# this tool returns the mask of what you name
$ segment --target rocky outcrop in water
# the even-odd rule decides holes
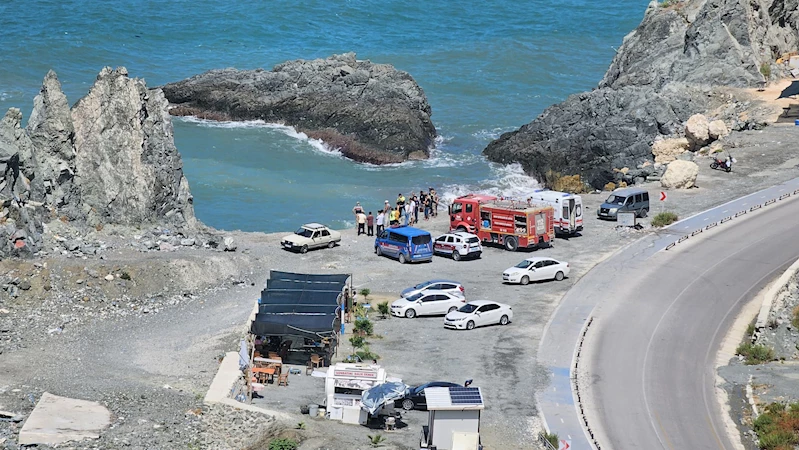
[[[357,60],[353,52],[315,60],[296,60],[277,65],[271,71],[226,69],[214,70],[162,87],[165,96],[174,107],[169,111],[176,115],[188,115],[221,120],[260,120],[292,126],[313,138],[322,139],[329,147],[339,149],[343,155],[356,161],[380,164],[427,158],[437,132],[430,119],[431,110],[423,91],[408,73],[397,70],[392,66]]]
[[[182,162],[174,144],[171,120],[167,111],[168,103],[160,90],[148,90],[143,80],[129,78],[125,69],[104,68],[89,93],[70,110],[55,73],[51,71],[46,75],[26,128],[21,127],[22,115],[18,108],[9,109],[0,124],[0,256],[33,254],[38,250],[45,223],[56,218],[78,226],[101,227],[106,224],[138,226],[159,224],[182,229],[192,229],[197,225],[188,184],[182,172]]]
[[[565,102],[549,107],[531,123],[490,143],[483,152],[490,160],[503,163],[520,162],[527,172],[543,180],[548,170],[569,174],[579,174],[594,187],[601,187],[616,176],[612,169],[626,167],[636,168],[653,159],[651,145],[657,136],[679,137],[684,131],[683,123],[696,112],[712,112],[713,119],[723,119],[733,131],[763,126],[763,120],[754,115],[740,115],[752,105],[731,96],[732,88],[756,86],[764,80],[760,70],[762,64],[772,67],[778,55],[798,48],[799,0],[670,0],[662,3],[651,2],[639,27],[626,36],[603,80],[594,91],[570,96]]]

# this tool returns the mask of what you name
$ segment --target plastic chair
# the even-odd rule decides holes
[[[288,381],[288,377],[289,373],[287,372],[280,375],[279,374],[278,381],[278,386],[285,385],[283,386],[287,386],[289,385]]]
[[[320,357],[320,356],[316,354],[312,354],[310,357],[310,361],[313,365],[313,367],[322,367],[324,363],[324,359]]]

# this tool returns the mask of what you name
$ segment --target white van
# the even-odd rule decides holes
[[[534,203],[542,203],[554,207],[554,227],[556,234],[567,235],[573,235],[583,229],[583,215],[582,200],[579,195],[568,193],[541,189],[534,191],[529,200]]]

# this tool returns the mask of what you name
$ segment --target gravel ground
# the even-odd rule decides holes
[[[481,437],[487,449],[532,448],[537,421],[534,392],[546,384],[548,375],[536,362],[536,351],[545,323],[566,289],[602,258],[647,231],[616,230],[615,223],[595,220],[593,210],[608,194],[585,194],[586,228],[582,236],[557,240],[551,249],[512,253],[489,247],[480,260],[456,262],[437,256],[432,263],[402,265],[372,252],[373,239],[344,230],[341,246],[300,255],[282,251],[277,243],[283,234],[229,232],[239,246],[234,253],[191,245],[168,252],[146,251],[126,234],[96,234],[107,245],[104,251],[79,256],[54,252],[30,263],[7,260],[0,263],[8,287],[28,280],[33,288],[17,291],[18,297],[0,293],[0,373],[0,409],[28,414],[42,392],[103,402],[114,412],[114,425],[97,441],[78,444],[73,448],[236,448],[220,429],[256,440],[277,430],[254,431],[267,420],[248,416],[220,428],[226,414],[201,406],[201,399],[215,372],[220,354],[235,349],[244,324],[271,269],[303,272],[352,273],[355,286],[368,287],[376,297],[395,298],[403,288],[432,277],[459,279],[466,287],[467,299],[487,298],[507,303],[514,308],[514,322],[506,327],[493,326],[466,332],[444,330],[440,317],[377,320],[371,347],[388,371],[412,384],[435,380],[463,381],[470,378],[483,389],[486,400]],[[799,127],[775,126],[762,131],[734,133],[723,142],[739,161],[731,174],[709,169],[710,158],[699,158],[698,188],[671,192],[664,207],[683,217],[799,175],[799,150],[795,145]],[[307,429],[297,434],[306,449],[366,449],[368,429],[300,416],[299,405],[323,400],[322,385],[301,376],[292,376],[290,388],[267,387],[264,405],[296,414],[297,421],[307,421]],[[533,283],[527,286],[502,285],[501,271],[534,253],[569,261],[573,275],[562,282]],[[389,448],[411,448],[418,443],[419,427],[427,419],[424,412],[409,412],[402,419],[409,426],[386,436]],[[19,424],[0,422],[0,448],[14,449]],[[445,213],[421,226],[439,234],[447,228]],[[94,278],[87,273],[94,268],[100,273],[133,274],[132,280]],[[647,183],[652,199],[661,189],[657,183]],[[77,293],[89,280],[92,294]],[[662,207],[653,200],[652,214]]]

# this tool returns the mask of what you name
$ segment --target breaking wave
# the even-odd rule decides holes
[[[440,195],[443,203],[448,204],[457,197],[471,193],[483,193],[512,198],[526,198],[536,189],[541,187],[536,179],[525,174],[520,164],[516,163],[506,166],[490,163],[490,177],[473,184],[448,184],[441,187]]]

